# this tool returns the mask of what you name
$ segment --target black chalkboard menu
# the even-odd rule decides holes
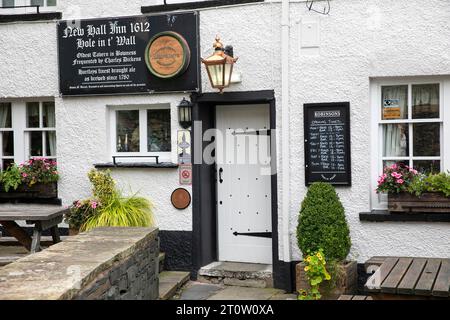
[[[120,17],[66,21],[59,21],[57,26],[60,91],[62,95],[128,94],[159,92],[193,92],[199,90],[199,49],[198,14],[194,12],[147,16],[140,16]],[[174,77],[169,78],[159,77],[148,68],[148,52],[151,41],[161,34],[166,33],[174,35],[179,39],[178,47],[165,45],[168,36],[159,38],[153,57],[158,65],[162,68],[173,65],[181,55],[182,63],[188,58],[182,71]],[[184,52],[180,52],[182,47]]]
[[[305,168],[305,181],[307,186],[314,182],[326,182],[336,185],[351,185],[351,168],[350,145],[350,115],[349,113],[350,105],[347,101],[342,103],[330,103],[304,104]]]

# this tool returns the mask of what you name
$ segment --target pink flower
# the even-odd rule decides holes
[[[418,171],[416,170],[411,168],[409,171],[415,175],[419,174],[418,173]]]
[[[28,176],[28,174],[26,173],[22,173],[22,177],[25,178],[29,177]]]
[[[99,204],[95,201],[91,201],[91,208],[96,209],[98,205]]]
[[[81,201],[79,200],[75,202],[77,203],[74,205],[78,208],[80,208],[82,205]]]
[[[396,170],[398,167],[396,163],[394,163],[391,167],[391,169]]]
[[[402,179],[397,179],[396,183],[397,182],[399,184],[403,184],[404,182],[404,180]]]
[[[393,172],[392,174],[391,172],[391,176],[397,179],[398,179],[402,178],[402,174],[396,172]]]

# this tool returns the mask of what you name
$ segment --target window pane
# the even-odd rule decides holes
[[[9,103],[0,103],[0,128],[11,128],[11,104]]]
[[[413,167],[417,170],[423,173],[439,173],[441,169],[440,168],[440,161],[438,160],[419,160],[413,162]]]
[[[413,124],[413,144],[414,156],[440,156],[440,123],[421,123],[419,124]]]
[[[38,128],[39,126],[39,102],[28,102],[27,105],[27,127],[30,128]]]
[[[32,131],[34,132],[29,132],[30,140],[30,156],[34,157],[39,156],[43,156],[42,149],[43,149],[42,136],[42,132],[40,131]]]
[[[3,132],[2,135],[2,145],[3,143],[2,150],[2,155],[5,156],[14,156],[14,147],[13,132]]]
[[[388,161],[383,161],[383,168],[385,167],[392,166],[394,164],[400,165],[400,164],[404,165],[409,166],[409,161],[407,160],[386,160]]]
[[[414,119],[423,118],[439,118],[439,84],[426,84],[422,85],[412,85],[412,116]]]
[[[170,109],[165,109],[163,110],[147,110],[148,136],[148,152],[160,152],[171,151],[171,141],[170,118]]]
[[[30,4],[33,5],[45,6],[44,5],[44,0],[31,0]]]
[[[140,148],[139,147],[140,136],[139,127],[139,110],[124,110],[122,111],[116,111],[116,130],[117,152],[139,152]]]
[[[387,124],[383,126],[383,157],[390,157],[409,156],[409,145],[408,124]]]
[[[55,157],[56,155],[56,132],[52,131],[48,131],[47,133],[46,131],[46,156],[51,157]]]
[[[47,6],[56,6],[57,0],[47,0]]]
[[[402,85],[400,86],[386,86],[382,87],[382,100],[381,104],[382,110],[382,120],[397,119],[408,119],[408,85]]]
[[[56,124],[55,121],[55,103],[53,102],[44,102],[43,105],[43,126],[49,128],[54,128]]]
[[[5,7],[11,7],[15,6],[15,0],[3,0],[2,2],[2,6]]]

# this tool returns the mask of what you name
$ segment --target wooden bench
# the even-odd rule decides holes
[[[374,299],[370,296],[358,295],[342,295],[337,299],[340,300],[355,300],[361,301],[372,300]]]
[[[370,293],[392,295],[401,295],[406,298],[412,296],[446,298],[450,297],[450,259],[442,258],[421,258],[399,257],[373,257],[365,264],[367,272],[375,271],[368,279],[365,285],[365,290]]]
[[[0,206],[0,223],[10,235],[14,237],[25,247],[32,253],[39,251],[42,232],[46,230],[50,230],[52,237],[53,243],[60,242],[60,237],[58,229],[58,224],[62,222],[64,214],[69,210],[67,207],[55,206],[23,206],[19,205],[15,206],[7,205],[9,206]],[[33,235],[31,238],[28,234],[16,221],[24,221],[28,224],[34,226],[33,231]]]

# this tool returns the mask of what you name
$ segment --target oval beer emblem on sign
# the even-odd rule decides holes
[[[162,78],[172,78],[183,73],[189,65],[190,61],[190,49],[185,39],[178,33],[170,31],[166,31],[157,34],[151,39],[147,47],[145,56],[147,65],[151,73],[157,77]]]

